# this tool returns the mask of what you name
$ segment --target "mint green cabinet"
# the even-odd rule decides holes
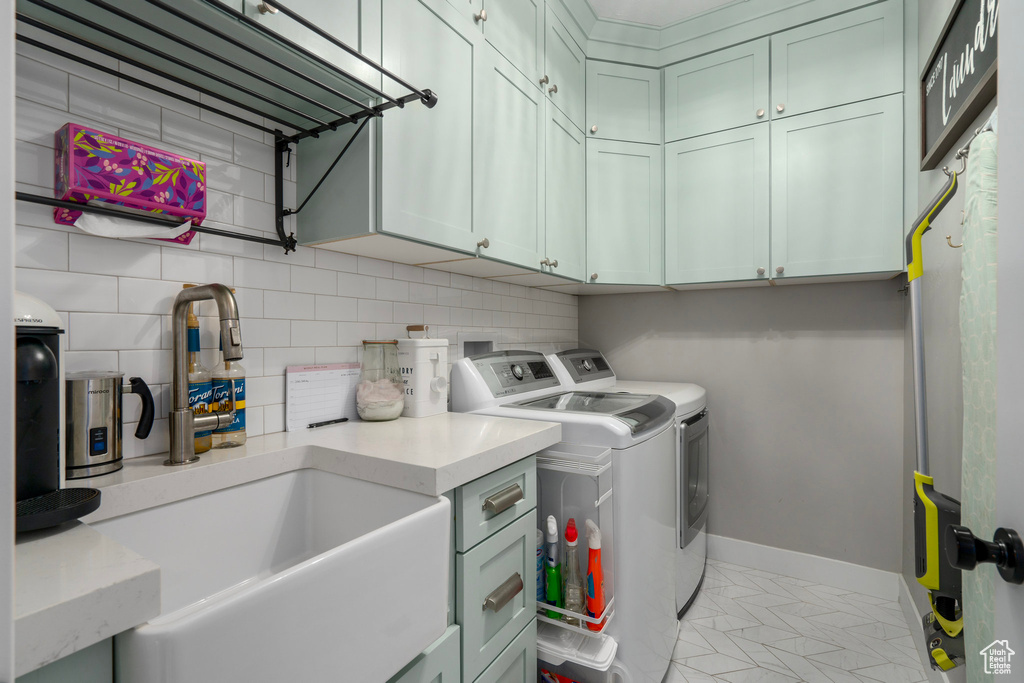
[[[778,279],[805,276],[898,271],[902,269],[903,151],[903,95],[897,94],[772,122],[772,277]]]
[[[545,97],[539,88],[489,45],[481,51],[475,74],[477,103],[475,120],[473,196],[474,214],[479,239],[487,238],[489,247],[480,251],[482,256],[538,269],[544,249],[544,151]]]
[[[52,662],[40,668],[16,678],[16,683],[112,683],[114,679],[113,654],[113,638],[107,638],[72,654]]]
[[[586,132],[589,138],[607,139],[658,144],[662,142],[662,118],[661,73],[655,69],[592,60],[588,60],[586,75]]]
[[[490,44],[539,88],[539,80],[543,66],[545,8],[543,0],[517,0],[513,3],[506,0],[448,0],[468,22],[474,23]]]
[[[461,683],[460,643],[460,627],[452,624],[444,634],[391,679],[388,683]]]
[[[481,68],[484,41],[480,32],[444,0],[382,0],[383,66],[412,83],[435,90],[439,96],[436,107],[407,106],[384,117],[379,124],[380,229],[385,232],[466,252],[476,251],[473,215],[474,177],[474,70]],[[400,86],[385,82],[385,91],[401,91]]]
[[[901,2],[891,0],[803,26],[772,36],[771,86],[773,118],[781,118],[903,91],[903,15]]]
[[[586,149],[584,135],[555,106],[548,102],[545,123],[545,237],[545,258],[550,264],[542,266],[542,271],[579,281],[586,279],[586,258],[587,224]]]
[[[663,252],[662,146],[591,139],[587,141],[587,269],[590,282],[616,284],[662,284]]]
[[[765,122],[667,144],[665,148],[665,214],[666,284],[682,284],[769,279],[770,200],[769,123]]]
[[[523,630],[480,676],[473,683],[534,683],[537,679],[537,622],[535,618]]]
[[[665,104],[665,141],[669,142],[768,120],[769,94],[769,39],[763,38],[667,67],[664,74]]]
[[[580,130],[584,130],[586,65],[584,54],[562,23],[548,6],[545,15],[545,73],[541,79],[544,90],[552,101]]]

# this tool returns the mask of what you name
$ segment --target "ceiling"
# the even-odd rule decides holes
[[[586,0],[600,19],[610,19],[662,27],[670,25],[699,14],[727,5],[747,0]]]

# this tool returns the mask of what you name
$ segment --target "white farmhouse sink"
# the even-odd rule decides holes
[[[444,632],[447,622],[450,528],[450,501],[311,469],[302,469],[96,523],[96,529],[161,566],[162,615],[115,638],[117,679],[122,683],[226,683],[350,681],[365,683],[385,681]]]

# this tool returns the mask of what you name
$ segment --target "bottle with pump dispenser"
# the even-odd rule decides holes
[[[201,363],[200,354],[200,329],[198,317],[194,314],[194,304],[190,304],[187,316],[188,372],[188,398],[189,406],[195,415],[202,415],[211,412],[213,399],[213,389],[211,372]],[[212,431],[195,432],[194,444],[195,454],[209,451],[212,447]],[[183,288],[189,288],[196,285],[186,284]]]
[[[547,547],[545,569],[546,594],[545,599],[548,604],[559,608],[563,608],[561,566],[559,558],[559,546],[558,525],[554,515],[548,515],[546,522],[546,537]],[[561,615],[551,610],[547,610],[546,614],[549,618],[559,619]]]
[[[231,425],[214,431],[212,437],[213,448],[229,448],[244,445],[246,441],[245,382],[245,369],[236,361],[228,361],[224,359],[222,345],[219,361],[211,373],[212,378],[214,409],[225,412],[231,410],[230,397],[233,383],[235,415]]]
[[[580,614],[585,614],[585,590],[578,557],[578,533],[574,519],[570,517],[565,531],[566,553],[564,576],[564,588],[563,592],[565,609]],[[580,626],[582,620],[563,615],[562,620],[573,626]]]

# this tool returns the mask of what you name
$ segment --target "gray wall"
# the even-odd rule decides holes
[[[938,490],[959,499],[961,490],[963,406],[959,324],[959,300],[961,285],[961,251],[948,247],[945,236],[950,234],[955,245],[961,243],[965,183],[961,182],[960,188],[933,224],[933,229],[922,241],[922,260],[925,270],[922,279],[922,311],[924,331],[930,465]],[[905,323],[904,478],[908,483],[916,466],[916,441],[914,431],[914,403],[911,358],[912,348],[908,304]],[[903,574],[921,614],[930,611],[926,591],[917,583],[914,571],[912,490],[909,483],[903,488]],[[955,0],[933,0],[919,4],[919,74],[940,32]],[[956,150],[965,143],[975,128],[987,121],[997,102],[993,100],[934,171],[918,173],[919,211],[936,196],[947,179],[940,169],[946,164],[959,171],[960,162],[952,160]],[[955,669],[950,675],[951,680],[961,680],[963,672]]]
[[[622,378],[695,382],[707,388],[711,409],[712,451],[709,531],[714,534],[831,558],[891,571],[900,569],[903,430],[904,299],[897,281],[884,281],[587,297],[579,297],[580,343],[602,349]]]

